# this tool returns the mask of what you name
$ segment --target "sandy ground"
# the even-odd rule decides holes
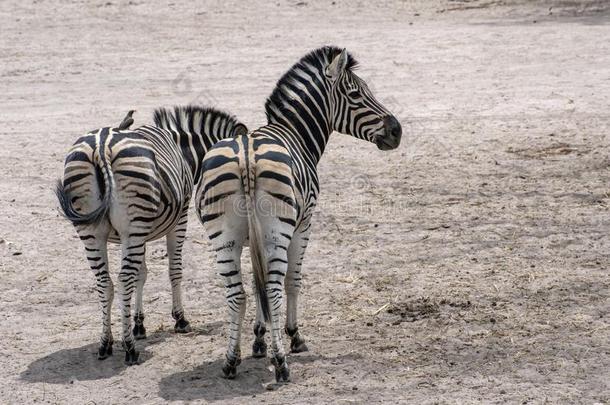
[[[0,280],[0,403],[163,403],[169,401],[248,403],[610,403],[610,234],[610,9],[608,2],[447,1],[290,1],[193,4],[185,0],[170,3],[115,0],[77,1],[1,1],[0,6]],[[149,247],[149,278],[144,292],[148,340],[140,343],[142,364],[126,369],[119,344],[113,357],[101,363],[94,358],[101,324],[93,277],[72,226],[59,217],[51,189],[69,145],[84,131],[118,122],[129,108],[137,108],[136,124],[149,123],[153,107],[190,102],[212,103],[229,110],[253,128],[264,123],[263,103],[278,77],[306,51],[328,42],[347,47],[361,62],[360,74],[402,121],[405,133],[400,149],[389,153],[341,135],[334,135],[320,168],[323,191],[305,266],[305,285],[300,303],[301,327],[312,351],[289,357],[293,382],[270,391],[265,384],[274,379],[265,361],[249,358],[254,305],[248,306],[243,363],[234,382],[219,377],[226,342],[224,294],[201,226],[193,215],[185,251],[185,305],[195,331],[187,335],[173,334],[164,244],[158,241]],[[118,250],[112,246],[113,267],[117,268]]]

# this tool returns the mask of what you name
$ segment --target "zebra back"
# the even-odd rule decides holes
[[[175,141],[181,148],[184,157],[189,165],[194,176],[194,183],[198,184],[201,177],[201,163],[207,151],[221,139],[247,134],[248,130],[246,126],[229,113],[210,107],[192,105],[174,106],[173,109],[161,108],[155,110],[153,116],[155,126],[171,131]]]

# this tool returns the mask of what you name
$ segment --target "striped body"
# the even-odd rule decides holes
[[[65,162],[64,188],[70,193],[75,211],[84,213],[92,211],[99,205],[100,196],[97,191],[104,188],[103,178],[104,174],[100,168],[104,164],[111,166],[113,186],[115,193],[112,207],[108,213],[111,227],[108,237],[108,242],[121,243],[117,229],[122,227],[121,222],[127,219],[135,231],[130,236],[141,238],[147,242],[164,236],[176,226],[183,210],[188,207],[194,184],[193,175],[169,131],[151,126],[144,126],[133,130],[117,130],[106,127],[92,132],[78,139],[67,155]]]
[[[66,157],[63,182],[58,183],[57,193],[64,215],[72,221],[84,245],[90,266],[96,276],[98,292],[102,306],[103,327],[98,358],[103,359],[112,353],[113,338],[110,328],[110,313],[114,290],[108,267],[107,242],[121,243],[122,249],[122,262],[118,277],[118,282],[122,320],[122,336],[128,365],[137,362],[138,354],[135,349],[134,338],[145,338],[145,329],[143,324],[142,293],[147,273],[145,258],[146,242],[166,236],[170,279],[172,290],[172,315],[176,321],[175,329],[178,333],[190,331],[189,322],[185,319],[181,296],[182,264],[182,248],[186,233],[188,208],[194,186],[201,176],[201,161],[211,145],[221,139],[247,132],[246,128],[229,115],[215,110],[189,106],[175,108],[173,112],[163,109],[155,111],[155,126],[144,126],[134,130],[111,128],[101,128],[78,139]],[[136,290],[135,311],[135,327],[131,329],[131,294]]]
[[[267,353],[264,338],[267,322],[271,323],[272,341],[272,355],[277,381],[288,381],[289,374],[284,354],[280,321],[283,292],[287,294],[287,312],[285,330],[291,338],[291,350],[295,352],[308,350],[297,325],[297,298],[301,283],[301,265],[309,238],[311,220],[319,193],[317,166],[331,133],[335,130],[375,143],[382,150],[395,149],[400,142],[401,132],[400,124],[372,95],[365,83],[352,72],[356,62],[346,52],[334,47],[325,47],[314,51],[304,57],[281,78],[265,105],[269,124],[235,140],[225,140],[212,147],[203,162],[205,173],[196,195],[197,212],[217,253],[217,268],[224,279],[231,318],[230,340],[223,371],[228,378],[234,377],[240,357],[240,328],[245,308],[245,294],[241,281],[240,255],[248,234],[258,305],[253,351],[255,356],[263,356]]]

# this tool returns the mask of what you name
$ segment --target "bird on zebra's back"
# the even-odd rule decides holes
[[[289,381],[289,372],[284,353],[280,321],[283,293],[287,295],[287,314],[284,328],[291,340],[290,346],[292,353],[308,350],[297,324],[297,298],[301,283],[301,266],[309,238],[312,216],[319,193],[317,166],[333,130],[374,143],[382,152],[399,147],[402,131],[400,123],[373,95],[365,82],[354,71],[357,62],[346,50],[327,45],[306,55],[281,77],[265,105],[268,124],[247,135],[221,141],[210,149],[203,162],[204,174],[196,192],[195,207],[216,252],[217,271],[224,279],[230,316],[230,341],[222,371],[227,378],[234,378],[241,357],[240,336],[246,298],[242,283],[240,260],[243,245],[249,240],[257,305],[253,351],[254,357],[266,357],[267,347],[264,339],[267,323],[271,325],[272,344],[271,355],[277,381]]]
[[[114,290],[108,267],[107,242],[121,243],[122,259],[117,279],[125,361],[129,365],[137,363],[138,355],[134,339],[146,338],[142,302],[142,292],[147,274],[145,258],[146,242],[166,236],[170,279],[172,291],[172,315],[175,321],[174,331],[181,333],[190,331],[191,327],[184,314],[181,292],[182,268],[182,250],[186,232],[189,202],[194,188],[202,176],[202,160],[207,150],[218,140],[247,133],[247,128],[234,117],[216,109],[197,106],[177,106],[172,109],[159,108],[154,113],[154,126],[148,125],[131,130],[107,127],[94,130],[79,138],[72,146],[65,160],[63,178],[57,182],[56,192],[63,215],[72,222],[84,246],[88,262],[96,278],[96,285],[102,309],[102,331],[98,358],[103,359],[112,354],[111,312]],[[134,328],[131,327],[131,297],[135,289]]]
[[[136,110],[129,110],[127,114],[117,128],[120,130],[125,130],[129,129],[132,124],[133,124],[134,120],[132,117],[135,111]]]

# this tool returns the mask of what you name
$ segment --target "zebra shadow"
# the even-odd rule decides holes
[[[124,363],[124,352],[120,342],[115,341],[113,348],[114,354],[103,361],[97,359],[98,342],[79,347],[64,349],[54,352],[32,362],[20,375],[20,380],[32,383],[69,384],[78,381],[97,380],[109,378],[120,373],[127,367]],[[150,334],[147,339],[137,341],[136,346],[140,352],[139,364],[144,363],[153,356],[146,351],[146,347],[163,342],[174,333],[164,331]]]
[[[168,401],[180,400],[185,401],[198,401],[202,400],[206,402],[225,401],[241,397],[251,401],[260,401],[257,397],[270,390],[282,389],[282,385],[275,384],[274,373],[269,370],[270,362],[266,359],[257,359],[250,357],[244,358],[238,368],[238,374],[234,380],[223,379],[221,369],[224,362],[224,356],[218,360],[206,362],[189,371],[175,373],[162,379],[159,384],[159,396]],[[361,356],[351,354],[329,358],[321,355],[308,354],[288,355],[288,364],[296,364],[313,363],[319,361],[336,361],[340,362],[347,357],[353,359]],[[292,374],[292,380],[297,382],[300,376]]]

